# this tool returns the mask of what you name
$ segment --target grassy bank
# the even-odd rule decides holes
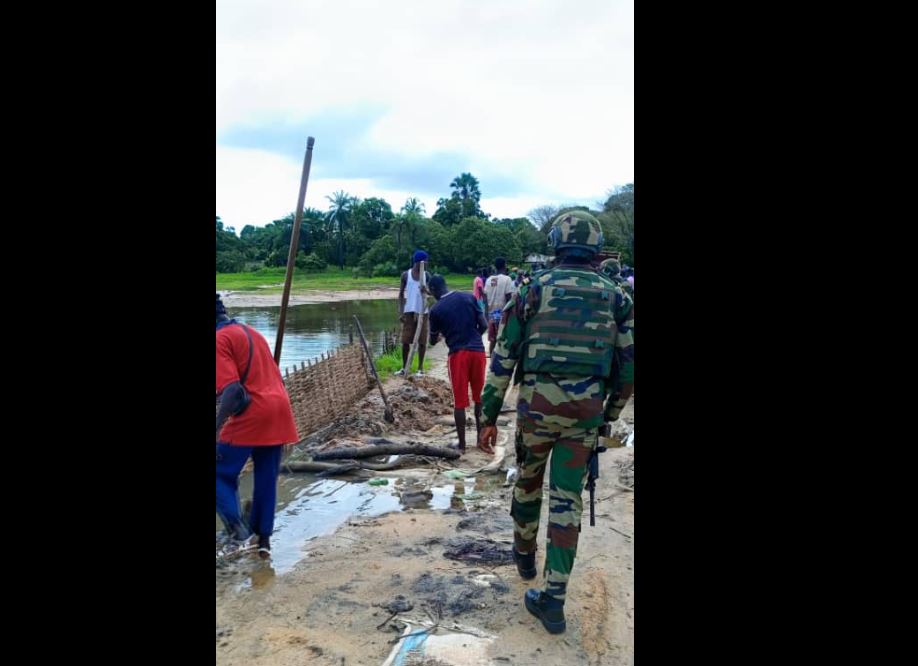
[[[399,287],[399,277],[356,278],[352,276],[351,269],[346,267],[343,272],[336,268],[329,268],[323,271],[308,273],[298,270],[294,271],[291,291],[308,290],[344,291]],[[285,274],[285,268],[270,268],[254,272],[236,273],[216,273],[216,291],[230,290],[238,291],[255,290],[269,292],[282,291]],[[471,291],[474,275],[445,274],[449,288],[467,291]]]
[[[400,346],[388,353],[383,355],[376,359],[376,366],[380,379],[383,381],[402,367],[401,347]],[[416,372],[418,368],[418,356],[416,353],[412,362],[412,372]],[[424,371],[429,373],[430,367],[430,363],[429,359],[425,358],[424,365]]]

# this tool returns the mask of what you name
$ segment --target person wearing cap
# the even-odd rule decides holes
[[[283,446],[299,440],[290,401],[280,372],[267,341],[259,332],[229,317],[218,293],[216,299],[216,393],[219,403],[216,419],[216,511],[227,529],[223,555],[257,549],[262,558],[270,556],[270,537],[273,532],[277,485]],[[238,493],[239,475],[250,456],[254,464],[254,486],[251,513],[247,518],[242,515]]]
[[[426,287],[421,285],[420,263],[428,261],[428,254],[422,250],[416,250],[413,255],[411,269],[403,272],[400,281],[400,289],[398,299],[398,311],[401,324],[402,354],[402,368],[394,374],[400,376],[404,376],[409,354],[420,321],[421,329],[418,339],[418,371],[415,376],[423,376],[423,364],[429,332],[428,318],[424,314],[426,306],[426,297],[429,293]]]

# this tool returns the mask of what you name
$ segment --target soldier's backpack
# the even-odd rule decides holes
[[[614,284],[594,273],[587,278],[581,272],[555,269],[539,275],[532,283],[538,289],[540,302],[537,313],[527,323],[527,337],[524,343],[523,372],[565,375],[606,377],[610,375],[614,353],[614,345],[617,329],[613,315],[615,296]]]

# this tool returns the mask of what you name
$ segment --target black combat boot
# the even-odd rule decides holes
[[[539,619],[548,632],[554,634],[563,633],[566,629],[566,623],[563,610],[564,600],[559,600],[537,589],[529,589],[524,596],[524,602],[528,611]]]
[[[535,549],[531,553],[525,554],[519,553],[514,546],[512,549],[513,557],[516,564],[519,575],[525,580],[529,580],[533,578],[537,575],[537,570],[535,564]]]

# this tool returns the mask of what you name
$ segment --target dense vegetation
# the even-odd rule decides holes
[[[330,266],[362,278],[395,277],[410,264],[410,254],[418,247],[430,253],[430,270],[465,274],[492,263],[495,256],[505,256],[511,265],[521,263],[530,253],[547,254],[546,240],[551,221],[563,211],[578,208],[592,212],[602,224],[607,248],[620,251],[624,262],[633,265],[634,188],[632,183],[612,191],[599,210],[573,206],[561,207],[544,206],[530,211],[527,217],[496,219],[481,210],[479,181],[467,172],[452,180],[450,197],[439,199],[436,210],[428,219],[423,204],[410,197],[396,214],[388,202],[379,198],[360,199],[340,190],[328,198],[329,206],[325,212],[312,208],[304,209],[296,261],[297,273],[328,273]],[[286,266],[295,215],[291,214],[260,227],[246,225],[238,234],[216,217],[216,272],[221,273],[268,272],[273,268]]]

